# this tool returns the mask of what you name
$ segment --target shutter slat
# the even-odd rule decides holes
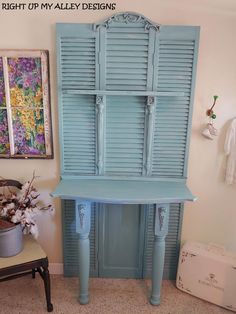
[[[124,72],[124,69],[117,67],[119,68],[111,67],[113,68],[108,68],[107,71],[107,75],[109,75],[110,73],[110,75],[115,73],[118,74],[123,75],[121,74],[126,73],[126,75],[137,74],[147,75],[146,74],[146,68],[142,69],[143,68],[128,68],[130,69],[126,72]],[[112,64],[111,65],[112,67]],[[120,79],[120,76],[119,77]]]

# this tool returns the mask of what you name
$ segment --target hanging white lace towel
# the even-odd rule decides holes
[[[227,160],[226,175],[225,180],[227,184],[231,184],[236,183],[236,118],[234,119],[233,119],[227,131],[224,148],[225,152],[228,157]]]

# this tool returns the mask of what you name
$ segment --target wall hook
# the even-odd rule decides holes
[[[213,102],[213,106],[212,104],[211,108],[206,111],[207,116],[208,116],[212,119],[216,119],[216,115],[214,113],[213,109],[216,103],[216,101],[218,97],[216,94],[215,96],[213,96],[214,101]]]
[[[209,121],[204,129],[203,128],[202,135],[206,138],[212,140],[213,140],[214,136],[218,135],[217,134],[217,130],[214,126],[212,121],[216,119],[216,115],[213,110],[213,109],[216,103],[216,101],[218,98],[218,96],[216,95],[214,96],[213,97],[214,101],[213,102],[213,106],[212,104],[211,108],[206,111],[206,115],[209,117]]]

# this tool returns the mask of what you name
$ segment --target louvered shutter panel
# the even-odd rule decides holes
[[[58,44],[58,53],[60,66],[59,67],[60,71],[59,76],[61,77],[60,86],[63,90],[68,89],[88,90],[92,90],[96,89],[96,38],[95,36],[96,34],[90,24],[74,24],[63,26],[63,24],[57,24]]]
[[[158,92],[167,93],[162,96],[157,96],[155,112],[155,124],[152,155],[152,177],[181,178],[186,177],[187,163],[193,98],[196,69],[197,49],[199,37],[199,29],[195,27],[169,26],[162,26],[158,40],[158,61],[155,68],[157,80],[154,87]],[[166,240],[166,246],[164,272],[163,277],[167,279],[175,279],[178,263],[179,243],[182,220],[183,208],[183,204],[170,204],[170,210],[169,231]],[[154,237],[153,232],[153,220],[154,208],[150,205],[147,215],[145,245],[146,245],[144,261],[144,277],[151,277],[153,241]],[[171,97],[170,93],[177,93]]]
[[[106,126],[106,153],[105,174],[110,175],[122,175],[141,176],[143,167],[144,136],[145,108],[145,97],[131,96],[113,96],[107,97]]]
[[[157,102],[157,106],[155,118],[156,122],[154,137],[153,159],[152,174],[153,176],[162,177],[175,177],[180,178],[184,176],[184,170],[185,156],[188,121],[189,106],[187,97],[158,97]],[[178,110],[176,113],[176,106],[178,106]]]
[[[78,258],[78,236],[76,232],[75,219],[75,202],[71,200],[62,200],[62,209],[63,243],[63,250],[64,272],[64,276],[77,276],[79,271]],[[89,237],[90,237],[90,276],[98,276],[97,258],[97,254],[96,239],[95,235],[96,231],[95,229],[96,219],[96,204],[93,203],[91,207],[91,229]]]
[[[96,150],[95,111],[95,97],[92,95],[74,95],[64,94],[62,97],[62,108],[63,130],[63,160],[64,174],[94,175],[96,170],[95,167]]]
[[[121,27],[118,22],[118,25],[115,23],[109,27],[106,34],[106,90],[146,90],[147,86],[147,81],[149,50],[149,31],[145,30],[143,25],[137,26],[132,28],[131,26]]]
[[[96,35],[91,25],[87,24],[75,25],[65,24],[67,25],[57,24],[58,64],[58,82],[60,110],[60,124],[63,130],[60,127],[61,151],[61,159],[62,173],[66,175],[95,175],[96,171],[95,167],[96,153],[96,132],[95,109],[95,95],[73,94],[72,91],[85,90],[94,90],[99,81],[96,77],[97,64],[96,51],[97,42]]]
[[[192,109],[193,89],[195,78],[195,70],[197,53],[198,37],[198,28],[192,27],[175,27],[163,26],[160,31],[159,44],[159,54],[157,66],[155,70],[157,74],[157,83],[155,87],[158,92],[179,93],[175,96],[158,96],[157,99],[155,115],[155,123],[154,140],[152,162],[152,176],[160,177],[179,178],[186,177],[187,159]]]

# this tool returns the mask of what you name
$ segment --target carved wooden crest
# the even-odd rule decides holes
[[[140,23],[144,25],[144,29],[147,30],[151,29],[149,28],[154,28],[155,30],[159,30],[160,26],[160,24],[155,23],[151,21],[144,16],[143,15],[132,12],[126,12],[122,13],[118,13],[105,20],[103,23],[99,24],[95,24],[95,29],[97,29],[101,27],[104,27],[108,29],[113,23],[135,24],[136,24]]]

